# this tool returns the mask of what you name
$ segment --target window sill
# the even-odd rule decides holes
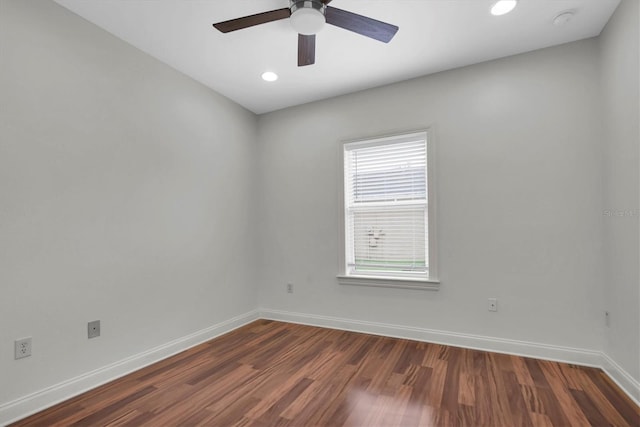
[[[440,281],[435,279],[416,279],[397,277],[384,277],[344,275],[338,275],[337,278],[339,284],[344,285],[367,286],[375,287],[398,288],[410,289],[431,290],[439,290],[440,285]]]

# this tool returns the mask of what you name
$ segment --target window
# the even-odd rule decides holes
[[[343,148],[344,172],[344,247],[342,259],[343,274],[338,276],[339,282],[343,284],[421,288],[437,288],[435,257],[434,199],[433,190],[433,171],[431,149],[432,143],[428,141],[427,131],[382,138],[344,143]]]

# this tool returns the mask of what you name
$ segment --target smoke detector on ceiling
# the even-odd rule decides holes
[[[562,26],[566,24],[570,21],[571,21],[575,14],[575,11],[566,11],[557,15],[553,20],[553,24],[556,26]]]

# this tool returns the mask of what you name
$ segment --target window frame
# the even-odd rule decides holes
[[[340,197],[339,210],[340,225],[339,240],[339,273],[337,277],[338,283],[342,285],[348,285],[399,288],[438,290],[440,282],[438,278],[437,259],[437,254],[435,174],[435,144],[431,127],[421,130],[397,133],[389,135],[340,141],[339,148],[340,169],[341,175],[339,182],[340,186],[339,193]],[[428,273],[421,277],[395,276],[388,273],[365,275],[350,274],[347,263],[347,247],[351,244],[346,241],[347,232],[346,203],[345,187],[347,178],[345,174],[345,157],[346,147],[350,145],[359,145],[363,146],[399,143],[415,138],[420,138],[426,140],[427,172],[427,183],[426,188],[427,194],[428,266]]]

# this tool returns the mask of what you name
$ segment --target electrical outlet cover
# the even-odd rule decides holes
[[[15,359],[19,359],[31,356],[32,344],[31,337],[27,337],[19,340],[15,340]]]
[[[89,339],[93,338],[101,336],[100,335],[100,322],[99,320],[95,320],[88,323],[88,337]]]

